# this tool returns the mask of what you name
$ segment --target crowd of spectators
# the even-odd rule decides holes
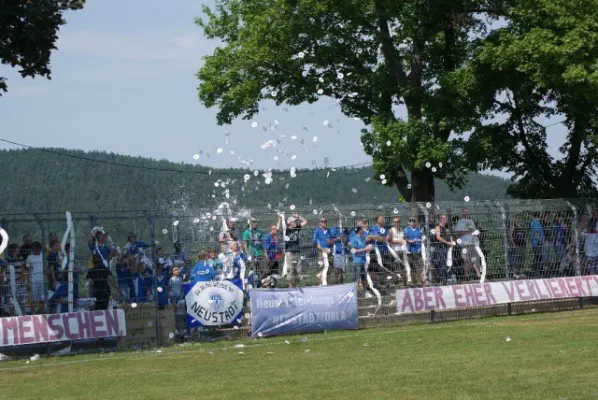
[[[282,286],[297,287],[306,283],[304,278],[316,276],[319,285],[346,283],[348,279],[354,280],[369,298],[372,286],[389,294],[399,287],[440,285],[478,280],[483,273],[482,256],[487,258],[489,249],[485,242],[487,232],[470,215],[468,209],[463,209],[459,216],[437,215],[435,222],[425,226],[424,218],[410,217],[404,226],[399,215],[374,217],[372,226],[367,218],[355,219],[354,226],[342,227],[343,220],[330,220],[324,215],[316,216],[318,228],[308,228],[309,220],[298,213],[285,217],[280,215],[262,232],[256,218],[249,219],[247,228],[241,232],[232,218],[226,221],[226,228],[194,257],[187,252],[181,242],[175,240],[172,252],[166,257],[164,248],[139,241],[133,232],[128,235],[126,244],[122,248],[114,244],[104,227],[94,227],[88,236],[89,260],[85,268],[71,260],[70,244],[66,243],[63,249],[56,233],[51,233],[45,248],[28,233],[24,235],[22,244],[10,243],[0,261],[0,309],[3,315],[15,315],[17,306],[24,313],[66,312],[69,307],[69,294],[72,293],[73,308],[107,309],[119,302],[136,303],[155,302],[160,306],[184,304],[183,283],[197,281],[242,279],[245,288]],[[507,279],[520,279],[581,274],[598,274],[598,213],[594,211],[590,217],[583,217],[577,222],[562,213],[536,213],[527,220],[521,215],[514,215],[502,237],[506,239]],[[79,295],[81,285],[87,288],[89,303],[83,304]],[[572,223],[577,223],[577,235],[572,235]],[[503,239],[495,247],[504,253]]]

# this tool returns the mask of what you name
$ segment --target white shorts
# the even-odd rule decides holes
[[[45,287],[44,283],[42,282],[32,282],[31,285],[30,297],[30,301],[33,303],[37,303],[44,302],[46,298]]]
[[[337,254],[335,254],[334,257],[334,268],[341,269],[344,273],[345,269],[345,263],[343,255]]]

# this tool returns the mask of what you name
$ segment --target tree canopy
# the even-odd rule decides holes
[[[214,9],[203,7],[207,18],[196,20],[208,38],[221,40],[224,44],[207,57],[199,73],[199,98],[207,107],[218,106],[218,123],[229,123],[236,117],[250,118],[259,111],[259,101],[270,98],[278,104],[315,103],[322,95],[336,98],[344,115],[361,118],[367,126],[362,137],[363,148],[373,159],[378,178],[383,184],[396,186],[405,198],[418,201],[435,200],[434,179],[439,177],[455,187],[462,186],[466,172],[490,168],[512,171],[518,179],[510,189],[512,194],[522,197],[581,195],[592,187],[591,161],[594,153],[595,100],[598,95],[594,87],[596,60],[595,45],[597,0],[543,0],[536,2],[517,0],[464,1],[458,0],[399,1],[383,0],[218,0]],[[566,115],[569,136],[562,149],[567,154],[563,160],[551,160],[546,150],[546,131],[537,121],[537,116]],[[493,122],[506,116],[506,122]]]
[[[12,0],[0,0],[0,63],[20,68],[19,72],[23,78],[39,76],[51,78],[50,60],[51,52],[56,49],[55,44],[60,26],[66,23],[62,15],[64,11],[82,9],[86,0],[40,0],[34,1]],[[5,78],[0,76],[0,96],[7,91],[7,83]]]

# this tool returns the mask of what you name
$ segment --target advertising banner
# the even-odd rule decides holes
[[[598,275],[588,276],[495,282],[420,288],[402,289],[396,291],[397,314],[402,314],[436,310],[440,311],[476,307],[490,306],[500,304],[545,300],[598,296]]]
[[[252,332],[252,337],[297,333],[318,332],[327,330],[358,329],[357,284],[350,284],[299,288],[281,289],[255,289],[250,291]]]
[[[120,337],[126,335],[125,314],[123,310],[115,309],[114,310],[88,311],[65,313],[0,318],[0,346],[6,346],[74,340],[96,339],[108,337]]]
[[[198,327],[202,326],[211,327],[215,327],[240,324],[243,310],[243,302],[244,294],[242,288],[242,281],[238,279],[235,280],[195,282],[189,283],[184,285],[185,298],[187,310],[187,325],[193,327]]]

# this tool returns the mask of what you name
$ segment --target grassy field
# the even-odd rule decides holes
[[[598,398],[598,309],[569,312],[508,317],[440,324],[252,340],[203,344],[189,344],[145,352],[86,355],[39,360],[26,364],[24,360],[0,363],[0,399],[32,398],[71,399],[244,399],[413,399],[426,398],[449,399],[577,399]]]

